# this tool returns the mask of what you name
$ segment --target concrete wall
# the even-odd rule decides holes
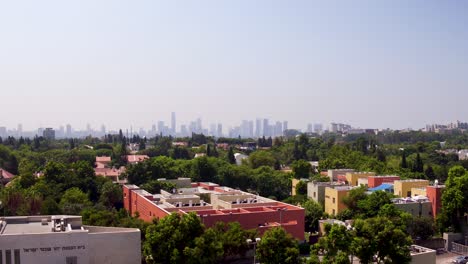
[[[411,192],[411,188],[420,187],[420,188],[429,186],[429,182],[426,180],[400,180],[394,182],[394,193],[396,196],[403,197],[410,197],[412,196]]]
[[[350,186],[358,186],[358,179],[364,178],[368,178],[370,176],[375,176],[375,173],[371,172],[349,172],[347,173],[346,174],[346,179],[347,181]]]
[[[428,217],[432,217],[433,216],[432,211],[432,204],[429,202],[420,202],[422,203],[416,202],[413,202],[409,203],[394,203],[395,207],[411,214],[414,216]]]
[[[325,203],[325,188],[328,187],[334,188],[331,184],[327,183],[319,182],[308,182],[307,187],[308,192],[307,196],[315,201],[319,203],[324,207]]]
[[[90,233],[88,238],[89,246],[89,264],[118,264],[141,263],[141,237],[140,231],[136,229],[132,231],[118,231],[121,229],[115,228],[104,228],[98,227],[99,233]]]
[[[415,187],[417,188],[411,188],[411,192],[412,196],[427,196],[426,188],[425,187],[421,188],[419,187]]]
[[[436,251],[432,251],[434,250],[431,251],[413,255],[411,257],[411,264],[436,264]]]
[[[368,179],[368,187],[371,188],[377,187],[384,183],[394,183],[394,181],[399,180],[400,180],[400,177],[398,176],[369,176]]]
[[[15,234],[11,235],[5,234],[0,235],[0,249],[3,254],[3,263],[6,263],[6,250],[11,250],[11,263],[15,263],[14,258],[14,251],[19,250],[21,264],[61,264],[66,263],[66,257],[76,257],[78,264],[89,264],[89,253],[90,247],[88,241],[88,233],[85,231],[80,231],[78,232],[31,234]]]
[[[339,174],[345,174],[349,172],[354,172],[354,169],[337,169],[333,170],[328,170],[327,174],[331,181],[336,181]]]
[[[426,189],[427,196],[430,201],[431,201],[432,205],[432,209],[434,218],[438,215],[441,209],[442,203],[441,199],[443,191],[445,188],[445,186],[439,186],[441,185],[437,186],[427,186]]]

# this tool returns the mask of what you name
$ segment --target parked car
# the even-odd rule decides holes
[[[463,264],[467,264],[468,262],[468,256],[459,256],[455,258],[452,262],[452,263]]]

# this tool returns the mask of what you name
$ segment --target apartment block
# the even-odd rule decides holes
[[[295,238],[299,240],[304,240],[304,209],[300,207],[280,202],[253,194],[207,182],[201,182],[197,183],[191,183],[191,187],[187,188],[179,188],[170,193],[163,190],[158,194],[153,194],[141,189],[135,185],[123,185],[124,203],[125,209],[132,215],[136,215],[138,211],[139,217],[145,221],[150,222],[155,218],[162,218],[172,213],[185,214],[192,212],[196,213],[200,217],[203,224],[208,227],[212,227],[218,222],[239,222],[244,229],[256,229],[259,234],[263,234],[265,231],[274,227],[282,227]]]
[[[358,186],[359,184],[358,180],[361,179],[366,179],[370,176],[375,176],[376,174],[372,172],[347,172],[346,175],[346,179],[347,183],[351,186]]]
[[[325,212],[329,214],[330,215],[336,215],[338,214],[347,208],[345,204],[343,202],[343,198],[349,195],[349,193],[352,188],[348,186],[344,186],[340,187],[334,187],[336,188],[326,187],[325,190]]]
[[[368,187],[370,188],[374,188],[380,186],[380,185],[385,183],[389,183],[393,184],[395,180],[400,180],[400,178],[399,176],[387,175],[385,176],[369,176],[368,179]]]
[[[313,181],[315,182],[308,182],[307,185],[307,194],[308,198],[310,198],[319,203],[324,207],[325,203],[325,191],[326,187],[330,187],[331,188],[342,186],[346,186],[345,184],[334,182],[317,182]]]
[[[392,201],[396,208],[411,214],[412,216],[419,217],[433,217],[432,208],[432,204],[427,197],[414,197],[412,198],[397,198],[392,200]]]
[[[331,169],[327,171],[327,175],[330,179],[330,181],[337,181],[338,177],[338,175],[347,175],[345,174],[349,172],[353,172],[356,170],[352,169]]]
[[[396,196],[403,197],[411,197],[412,195],[411,189],[420,187],[418,188],[426,187],[429,185],[429,181],[427,180],[413,179],[411,180],[400,180],[394,181],[394,193]]]

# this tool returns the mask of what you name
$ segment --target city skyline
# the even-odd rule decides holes
[[[468,109],[463,106],[468,95],[468,30],[467,3],[457,1],[393,1],[389,2],[355,1],[351,3],[304,1],[287,2],[273,1],[254,3],[250,1],[205,1],[181,5],[173,2],[143,0],[138,4],[121,1],[94,1],[64,2],[49,0],[39,2],[27,0],[21,3],[14,1],[5,2],[0,11],[0,23],[11,27],[0,27],[3,41],[0,45],[0,74],[1,100],[0,123],[11,128],[22,122],[26,129],[71,123],[82,128],[89,122],[95,127],[105,123],[108,128],[149,126],[160,118],[169,121],[171,111],[178,112],[181,122],[188,122],[202,116],[206,123],[222,122],[227,126],[258,117],[289,121],[290,126],[304,129],[308,122],[339,122],[352,124],[357,127],[394,128],[419,128],[428,123],[444,123],[468,117]]]

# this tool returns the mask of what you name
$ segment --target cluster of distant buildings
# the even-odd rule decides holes
[[[448,133],[454,130],[461,130],[463,131],[468,130],[468,122],[462,122],[457,120],[457,121],[448,124],[442,125],[444,124],[427,124],[424,130],[426,132],[445,133]]]
[[[442,154],[449,155],[454,155],[458,156],[458,159],[461,160],[468,160],[468,149],[463,149],[459,150],[455,149],[445,149],[441,150],[437,150],[437,152]]]
[[[436,182],[431,185],[428,180],[417,179],[403,180],[398,176],[392,175],[377,175],[372,172],[357,172],[351,169],[339,169],[335,170],[328,170],[325,175],[330,178],[330,182],[325,182],[307,181],[307,196],[319,203],[324,207],[325,212],[334,217],[348,208],[342,200],[349,195],[351,190],[358,187],[363,186],[367,188],[368,193],[379,191],[383,191],[391,193],[398,197],[392,200],[393,204],[398,208],[415,216],[433,217],[435,218],[440,211],[442,193],[445,187],[444,185],[440,185]],[[293,180],[293,191],[300,180]]]

